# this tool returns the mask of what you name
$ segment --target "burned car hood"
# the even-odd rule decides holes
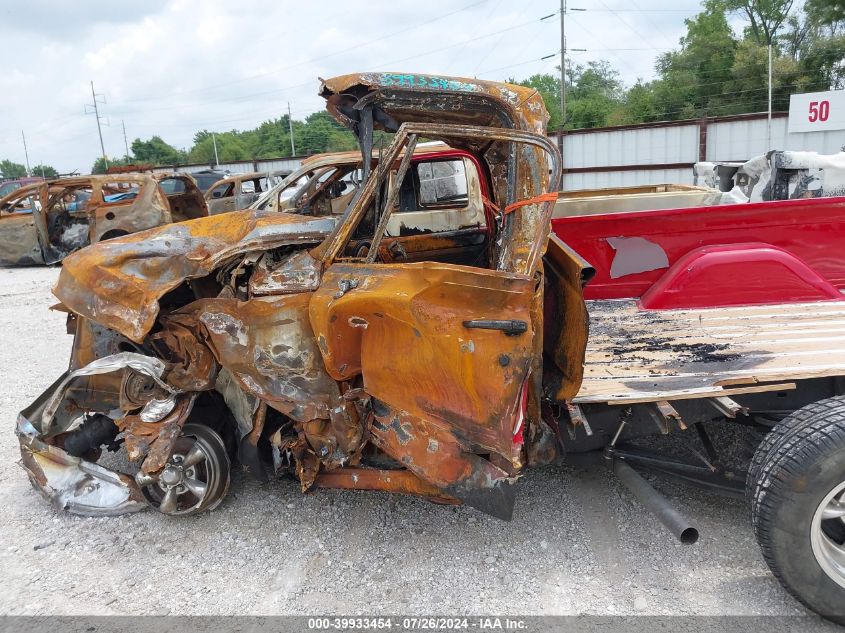
[[[317,218],[276,212],[238,211],[159,227],[124,237],[96,243],[65,258],[59,278],[53,292],[70,311],[114,330],[139,344],[152,327],[159,312],[159,299],[185,281],[206,276],[230,258],[249,251],[270,249],[293,244],[314,244],[323,240],[334,228],[335,220],[331,218]]]

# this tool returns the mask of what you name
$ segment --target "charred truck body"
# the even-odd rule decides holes
[[[843,361],[802,364],[762,336],[760,349],[780,356],[781,371],[757,374],[709,331],[699,333],[689,311],[674,319],[639,310],[636,297],[586,305],[582,290],[595,271],[559,237],[550,233],[561,170],[559,151],[545,136],[547,114],[539,94],[527,88],[485,81],[375,72],[325,80],[320,90],[330,112],[357,135],[363,156],[373,156],[373,130],[395,133],[375,165],[363,160],[359,184],[340,218],[255,210],[206,217],[92,245],[67,257],[55,291],[75,338],[70,367],[17,421],[24,466],[35,488],[59,507],[81,514],[111,514],[153,507],[168,515],[188,514],[214,508],[226,494],[233,459],[263,481],[272,473],[295,475],[304,491],[317,487],[386,490],[465,504],[504,519],[512,518],[515,482],[525,468],[559,459],[567,452],[598,452],[637,495],[686,543],[698,533],[627,464],[650,467],[737,493],[746,475],[724,468],[700,423],[723,417],[770,432],[747,474],[756,532],[768,561],[789,590],[822,614],[841,618],[845,593],[845,403],[834,396]],[[627,443],[641,435],[696,427],[708,449],[698,465],[636,451]],[[419,139],[442,140],[457,152],[462,166],[419,167],[412,161]],[[654,250],[636,241],[623,243],[622,276],[660,269]],[[797,329],[808,312],[807,303],[792,302],[764,308]],[[138,471],[120,474],[104,467],[100,456],[122,445]],[[453,218],[421,225],[390,221],[410,208]],[[799,488],[789,477],[794,450],[804,450],[803,467],[817,466]],[[824,304],[826,327],[845,331],[845,312]],[[477,186],[483,205],[466,222],[460,214],[471,206],[469,186]],[[624,345],[648,334],[660,341],[628,355]],[[454,171],[473,168],[477,185],[455,186]],[[733,315],[742,323],[763,323],[769,316],[752,312]],[[812,434],[822,428],[839,443],[815,445]],[[605,348],[588,338],[590,319]],[[646,377],[633,370],[647,358]],[[626,322],[642,327],[625,335]]]

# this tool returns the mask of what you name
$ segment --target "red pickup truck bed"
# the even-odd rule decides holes
[[[585,289],[586,299],[638,298],[645,308],[681,308],[839,300],[845,284],[845,197],[838,197],[696,207],[664,210],[615,213],[553,218],[552,231],[596,268],[596,276]]]
[[[845,374],[845,243],[845,198],[812,199],[554,218],[553,231],[596,268],[596,275],[585,289],[591,328],[585,361],[584,380],[575,403],[632,403],[794,389],[794,380]]]

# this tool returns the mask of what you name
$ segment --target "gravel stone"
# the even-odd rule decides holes
[[[0,614],[127,614],[222,615],[249,614],[577,614],[792,615],[808,613],[780,587],[762,560],[741,501],[726,499],[663,479],[651,479],[702,531],[698,545],[680,546],[607,470],[555,465],[529,471],[519,483],[513,522],[502,522],[468,508],[436,505],[422,499],[377,493],[320,490],[304,495],[290,478],[262,485],[235,471],[230,493],[217,511],[194,517],[171,518],[149,511],[119,517],[87,518],[59,513],[34,490],[17,462],[20,456],[13,426],[18,414],[66,369],[71,344],[63,313],[47,310],[56,300],[49,291],[59,272],[56,268],[0,269],[0,420],[5,425],[0,444]]]

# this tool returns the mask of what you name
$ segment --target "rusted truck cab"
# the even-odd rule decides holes
[[[36,487],[70,511],[105,514],[151,506],[169,514],[186,514],[214,507],[226,492],[230,460],[239,459],[260,479],[272,471],[295,473],[304,490],[319,486],[392,490],[463,502],[506,519],[513,509],[513,482],[526,465],[555,457],[555,436],[540,417],[543,335],[542,263],[560,168],[557,150],[543,134],[547,115],[539,95],[525,88],[481,81],[386,73],[345,76],[326,81],[320,90],[332,115],[356,132],[363,156],[373,156],[373,131],[379,128],[395,135],[376,163],[362,162],[359,185],[341,216],[310,216],[268,211],[236,211],[160,228],[94,245],[66,258],[55,292],[69,313],[75,340],[71,369],[20,418],[23,461]],[[141,463],[136,476],[108,474],[90,459],[119,434],[131,460]],[[86,477],[98,479],[97,503],[78,486],[59,485]],[[577,257],[562,249],[559,276],[578,275]],[[421,137],[445,141],[452,153],[416,150]],[[462,192],[448,176],[472,166]],[[577,379],[577,362],[561,381]],[[571,297],[582,305],[576,280]],[[584,346],[586,324],[577,337]]]

